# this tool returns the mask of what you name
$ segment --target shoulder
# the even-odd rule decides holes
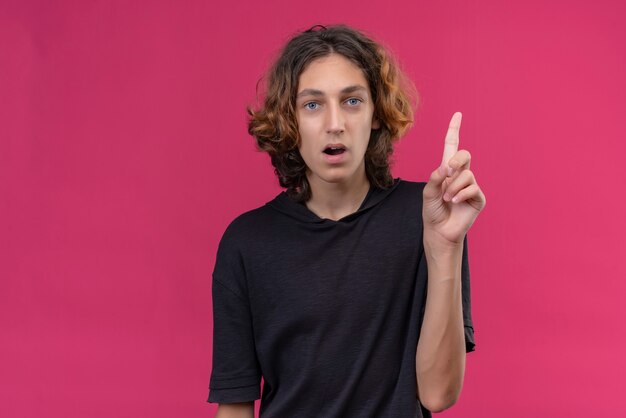
[[[398,189],[405,193],[409,193],[422,192],[424,187],[427,184],[424,182],[418,182],[406,180],[399,178],[395,180],[398,182]]]
[[[244,250],[256,250],[275,235],[286,228],[285,224],[289,218],[279,209],[286,204],[287,199],[284,192],[282,192],[271,200],[261,206],[255,208],[242,213],[234,218],[227,226],[220,241],[220,248],[243,251]],[[293,211],[293,208],[286,208],[286,212]]]
[[[224,232],[220,241],[220,247],[228,248],[239,247],[243,244],[250,241],[252,237],[256,236],[264,226],[271,215],[271,211],[265,205],[260,207],[250,210],[239,215],[229,223]]]
[[[393,200],[399,204],[406,205],[417,205],[421,206],[422,202],[423,190],[426,184],[425,182],[416,182],[398,178],[394,180],[396,184],[393,192],[391,195]]]
[[[258,208],[245,212],[234,219],[229,223],[222,235],[218,245],[213,274],[213,278],[239,295],[244,294],[245,287],[242,281],[245,275],[245,261],[246,255],[258,249],[259,241],[259,227],[265,224],[264,218],[269,217],[267,207],[263,206]]]

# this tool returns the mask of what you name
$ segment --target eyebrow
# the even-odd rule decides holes
[[[364,86],[358,85],[353,85],[344,88],[339,92],[342,94],[347,94],[352,93],[357,91],[361,91],[365,93],[368,91]],[[324,92],[320,90],[314,89],[305,89],[297,94],[296,98],[309,95],[314,96],[324,96]]]

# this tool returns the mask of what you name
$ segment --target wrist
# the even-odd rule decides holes
[[[457,243],[447,240],[435,233],[424,231],[424,238],[423,243],[425,256],[428,268],[428,276],[433,279],[429,281],[429,289],[433,286],[437,286],[444,283],[453,283],[455,286],[460,283],[461,275],[461,268],[463,253],[463,243]]]
[[[423,245],[427,256],[437,256],[437,258],[447,257],[446,258],[462,255],[464,237],[458,242],[448,240],[432,228],[425,227],[423,234]]]

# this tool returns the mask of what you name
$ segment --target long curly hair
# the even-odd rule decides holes
[[[257,110],[247,107],[249,117],[248,132],[255,138],[258,149],[269,154],[280,184],[291,198],[298,202],[308,201],[312,195],[306,175],[307,167],[298,150],[300,139],[295,107],[299,76],[313,60],[336,53],[345,57],[360,67],[369,85],[375,107],[373,117],[380,122],[380,128],[372,130],[365,156],[365,171],[370,183],[380,188],[389,188],[393,183],[390,167],[393,145],[412,126],[414,110],[417,106],[418,96],[413,84],[396,63],[390,53],[381,45],[359,31],[342,24],[326,27],[318,25],[296,35],[289,40],[267,74],[267,86],[263,106]]]

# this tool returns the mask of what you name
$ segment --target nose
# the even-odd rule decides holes
[[[341,109],[340,104],[334,103],[329,105],[327,114],[327,118],[326,122],[327,126],[327,133],[332,134],[339,134],[344,132],[345,124],[344,116]]]

